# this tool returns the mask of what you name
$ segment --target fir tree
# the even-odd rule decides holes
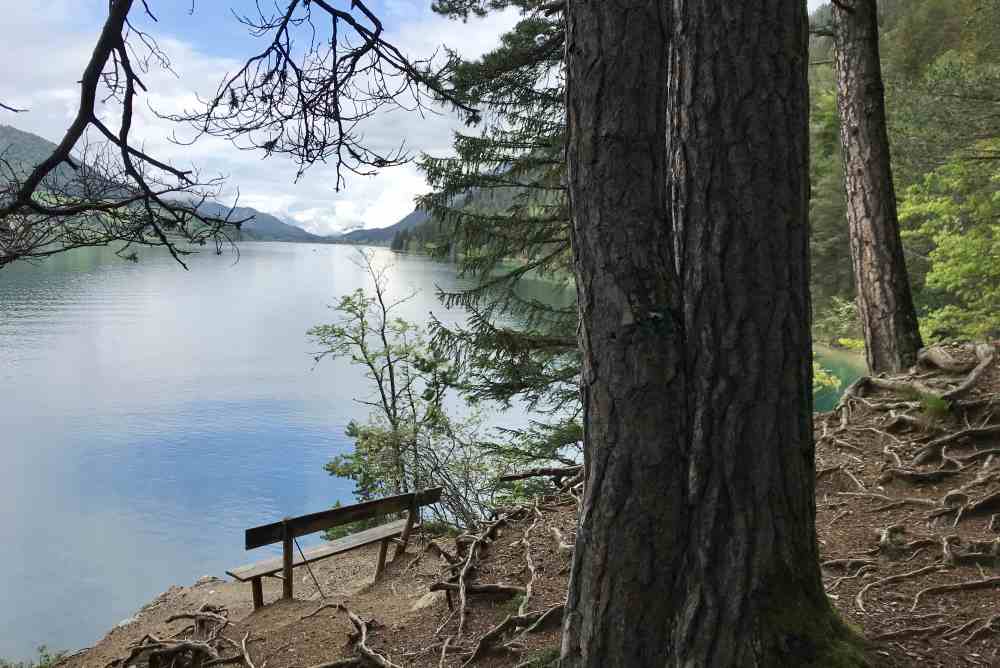
[[[534,0],[475,2],[458,0],[434,3],[435,11],[462,20],[511,7],[519,8],[523,17],[511,32],[504,35],[499,46],[476,61],[465,61],[451,53],[452,93],[477,112],[467,115],[469,131],[454,135],[455,158],[422,157],[421,166],[434,190],[419,203],[431,213],[437,241],[424,246],[441,256],[456,257],[461,275],[475,279],[474,288],[440,294],[446,306],[462,306],[473,314],[464,328],[434,322],[434,345],[460,361],[465,373],[462,388],[470,400],[521,401],[547,416],[526,429],[507,432],[508,442],[487,444],[516,460],[565,459],[563,449],[580,441],[578,384],[579,364],[576,336],[576,306],[568,289],[566,304],[557,304],[532,296],[532,281],[539,280],[572,287],[572,257],[569,246],[569,211],[563,179],[565,122],[563,60],[564,27],[560,8]]]

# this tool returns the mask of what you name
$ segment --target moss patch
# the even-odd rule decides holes
[[[800,668],[872,668],[867,656],[870,647],[858,629],[844,621],[823,595],[822,600],[810,600],[803,597],[800,589],[801,581],[793,577],[773,581],[787,583],[788,590],[777,593],[774,602],[764,614],[761,638],[771,638],[774,645],[766,650],[768,654],[780,657],[781,665],[794,665]]]

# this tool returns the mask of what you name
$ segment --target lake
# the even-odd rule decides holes
[[[88,646],[164,589],[253,560],[242,548],[244,528],[352,500],[352,482],[327,476],[323,464],[352,445],[343,433],[348,422],[368,412],[353,399],[366,392],[361,370],[339,360],[314,364],[307,328],[333,319],[326,305],[366,283],[364,272],[351,261],[356,249],[344,246],[244,242],[238,264],[231,255],[194,255],[187,273],[163,253],[144,251],[138,264],[123,261],[107,250],[90,249],[57,256],[37,265],[17,264],[0,272],[0,558],[0,657],[28,658],[42,642],[60,650]],[[420,290],[400,314],[423,323],[432,309],[445,322],[464,318],[462,311],[445,311],[435,299],[435,288],[461,285],[451,266],[417,256],[397,256],[378,250],[380,258],[392,261],[391,286],[399,294]],[[846,379],[857,373],[846,363],[834,369]],[[501,418],[506,422],[524,420],[517,414]]]

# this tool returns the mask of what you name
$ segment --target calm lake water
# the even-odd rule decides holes
[[[245,242],[237,265],[231,256],[195,255],[187,273],[165,255],[146,251],[138,265],[121,260],[108,251],[90,250],[60,255],[36,266],[19,265],[0,271],[0,593],[0,657],[27,658],[39,644],[68,649],[91,645],[115,623],[173,584],[184,584],[263,556],[243,551],[243,530],[249,526],[320,509],[352,498],[352,482],[328,477],[322,465],[351,446],[343,431],[350,420],[363,418],[367,411],[353,400],[366,391],[360,370],[338,360],[314,366],[307,328],[332,319],[327,304],[366,283],[349,247]],[[423,258],[378,252],[394,262],[391,284],[399,293],[420,290],[401,315],[422,323],[432,309],[444,321],[463,319],[463,312],[446,312],[435,299],[435,288],[459,285],[452,267]],[[834,359],[834,369],[848,380],[858,371]]]

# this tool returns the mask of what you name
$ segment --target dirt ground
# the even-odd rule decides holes
[[[838,609],[878,645],[879,666],[1000,666],[1000,602],[997,595],[1000,584],[1000,525],[994,514],[1000,512],[1000,410],[1000,370],[995,360],[971,389],[954,400],[951,412],[910,392],[870,387],[841,411],[817,416],[817,527],[827,592]],[[964,376],[930,371],[905,378],[935,392],[955,386]],[[953,348],[953,357],[970,365],[976,361],[968,348]]]
[[[824,581],[831,603],[870,640],[873,668],[1000,666],[1000,456],[1000,369],[995,362],[984,366],[973,387],[947,405],[927,398],[958,386],[978,359],[970,347],[953,347],[950,356],[964,368],[951,374],[928,368],[902,378],[890,389],[867,382],[851,388],[841,410],[817,416],[817,528]],[[469,595],[467,618],[459,635],[459,616],[442,592],[429,592],[429,586],[459,572],[463,564],[453,536],[433,539],[458,564],[453,567],[421,536],[391,565],[379,583],[372,583],[377,547],[371,546],[312,565],[322,594],[306,569],[296,569],[295,601],[280,601],[281,581],[265,580],[265,608],[252,613],[249,585],[206,579],[193,586],[172,588],[145,607],[131,623],[113,629],[97,646],[64,662],[69,668],[121,666],[131,647],[150,633],[159,639],[189,636],[190,620],[167,622],[169,617],[211,605],[230,621],[219,632],[230,657],[247,650],[252,668],[370,665],[357,660],[355,628],[344,611],[329,604],[343,604],[368,624],[367,646],[398,666],[462,666],[488,630],[519,613],[552,610],[566,597],[570,556],[561,540],[572,541],[578,506],[571,495],[541,499],[495,528],[468,583],[500,583],[523,588],[531,581],[530,598],[522,591]],[[529,634],[523,626],[499,637],[476,666],[549,666],[559,646],[559,615],[554,613]]]

